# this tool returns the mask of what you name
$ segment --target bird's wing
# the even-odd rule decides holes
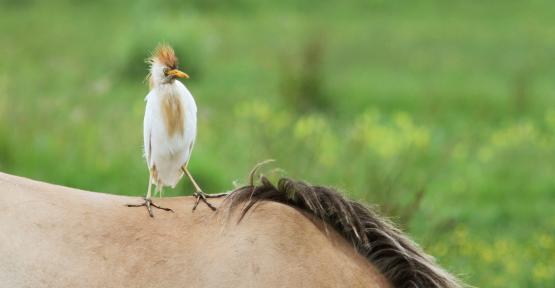
[[[152,149],[151,144],[152,119],[150,103],[149,99],[152,97],[153,91],[152,91],[146,96],[145,101],[147,102],[145,111],[143,128],[144,128],[143,132],[144,142],[144,155],[147,162],[148,167],[150,168],[151,162],[151,153]]]
[[[193,98],[191,96],[192,101],[189,105],[191,106],[192,115],[190,123],[189,123],[191,131],[191,138],[189,147],[189,158],[191,157],[192,151],[196,140],[197,132],[197,108]]]
[[[193,133],[191,142],[188,148],[188,154],[189,156],[185,164],[186,167],[190,159],[192,154],[192,150],[193,150],[196,138],[196,127],[193,128],[195,128]]]
[[[182,101],[184,101],[184,105],[186,110],[187,116],[184,118],[186,130],[186,137],[185,141],[189,146],[187,147],[188,151],[188,156],[183,165],[187,166],[192,153],[193,148],[195,143],[197,131],[197,107],[193,97],[190,92],[183,84],[179,82],[178,84],[180,87],[182,97]]]

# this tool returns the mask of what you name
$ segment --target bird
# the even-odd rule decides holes
[[[200,200],[215,212],[215,207],[207,201],[207,198],[221,197],[227,194],[205,194],[189,172],[188,165],[195,142],[197,131],[197,108],[194,98],[187,88],[179,79],[189,79],[189,75],[178,69],[178,59],[173,48],[169,45],[164,43],[158,45],[148,60],[149,70],[147,77],[150,90],[145,99],[146,105],[143,125],[144,147],[144,155],[149,172],[149,182],[146,194],[141,204],[128,204],[127,207],[146,207],[150,216],[154,217],[151,207],[173,212],[170,208],[162,207],[152,202],[152,184],[156,185],[157,190],[161,197],[163,188],[167,186],[174,188],[184,175],[188,177],[195,189],[193,195],[196,199],[192,211],[196,209]]]

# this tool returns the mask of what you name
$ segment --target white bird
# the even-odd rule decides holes
[[[196,137],[197,121],[197,109],[195,101],[188,89],[177,78],[189,79],[188,75],[178,69],[178,60],[172,48],[168,45],[162,44],[157,47],[148,61],[150,65],[150,72],[148,76],[150,91],[146,97],[146,108],[144,118],[144,153],[149,171],[149,183],[144,203],[126,205],[130,207],[137,207],[146,206],[149,214],[153,218],[151,206],[168,211],[174,211],[157,205],[151,201],[151,188],[154,183],[157,187],[158,191],[161,195],[163,187],[168,186],[174,188],[182,177],[184,173],[188,176],[196,190],[193,196],[197,198],[192,210],[195,210],[200,200],[207,204],[213,210],[217,210],[205,198],[218,197],[226,194],[205,194],[198,185],[187,168]]]

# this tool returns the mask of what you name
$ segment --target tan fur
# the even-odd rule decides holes
[[[166,44],[160,44],[155,50],[152,55],[151,58],[152,60],[156,59],[166,66],[172,69],[176,69],[178,64],[178,60],[172,47]]]
[[[146,61],[152,65],[153,62],[157,61],[171,69],[177,69],[178,65],[178,60],[172,47],[166,44],[159,44],[156,48],[151,55],[151,57]],[[151,74],[149,72],[146,77],[146,81],[148,82],[149,88],[151,91],[154,87],[154,82]]]
[[[267,177],[260,176],[259,183],[254,183],[253,178],[260,163],[252,171],[250,175],[250,184],[236,189],[225,199],[223,212],[227,210],[233,211],[241,207],[241,214],[247,218],[250,211],[262,203],[269,201],[281,203],[297,208],[330,225],[349,242],[353,245],[355,249],[379,270],[389,281],[394,287],[403,288],[423,287],[432,288],[458,288],[463,287],[463,283],[436,263],[433,257],[425,252],[391,222],[374,211],[360,203],[346,198],[333,188],[308,184],[304,182],[286,178],[281,178],[275,186]]]
[[[178,133],[181,137],[184,133],[184,116],[185,118],[183,104],[179,97],[172,95],[165,97],[161,97],[163,112],[164,121],[167,131],[168,135],[171,137]]]
[[[328,226],[326,233],[322,222],[294,208],[279,203],[265,202],[257,206],[237,225],[238,210],[230,215],[213,213],[205,206],[200,206],[194,213],[190,211],[195,200],[190,197],[180,197],[159,199],[157,204],[174,209],[175,213],[154,210],[155,218],[150,218],[144,209],[129,209],[123,204],[140,202],[140,198],[94,193],[48,184],[0,173],[0,201],[3,207],[0,225],[0,281],[2,287],[247,287],[390,287],[382,275],[341,236]],[[222,200],[212,200],[217,207]]]
[[[158,172],[155,164],[153,164],[151,169],[150,173],[154,182],[154,183],[158,183],[159,182],[158,177]]]

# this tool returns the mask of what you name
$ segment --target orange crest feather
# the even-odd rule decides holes
[[[178,60],[172,47],[167,44],[161,44],[157,46],[157,47],[154,51],[151,57],[151,61],[158,60],[159,62],[172,69],[176,69],[178,64]]]

